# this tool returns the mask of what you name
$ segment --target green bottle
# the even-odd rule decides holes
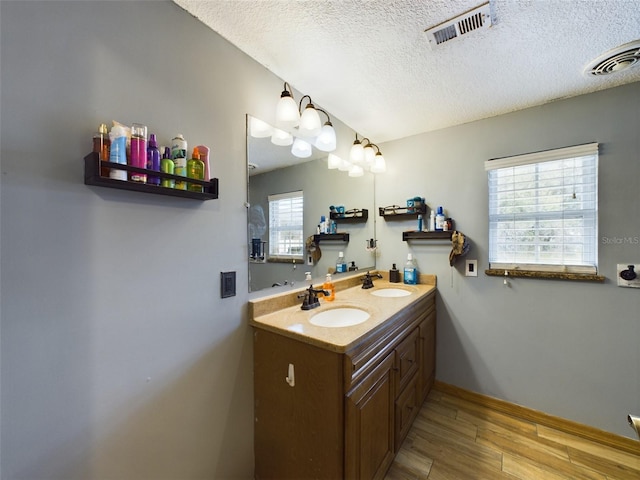
[[[161,171],[170,174],[174,174],[174,163],[170,156],[170,148],[166,146],[161,163]],[[169,188],[175,188],[175,179],[165,179],[163,178],[161,182],[162,187]]]
[[[204,162],[200,160],[200,155],[198,149],[194,147],[192,158],[187,161],[187,177],[200,180],[204,180],[204,170],[205,172]],[[188,191],[203,193],[203,185],[188,183]]]

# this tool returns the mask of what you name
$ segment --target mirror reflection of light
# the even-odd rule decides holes
[[[307,142],[299,138],[296,138],[291,149],[291,153],[295,156],[299,158],[309,158],[312,154],[312,146]]]
[[[352,165],[350,169],[349,170],[348,176],[351,177],[360,177],[364,175],[364,171],[362,167],[358,165]]]
[[[280,129],[275,128],[271,137],[271,141],[274,145],[283,146],[290,146],[293,142],[293,136],[289,133],[285,131]]]
[[[267,123],[255,117],[250,117],[250,133],[252,137],[257,138],[265,138],[273,135],[274,131],[273,127]]]

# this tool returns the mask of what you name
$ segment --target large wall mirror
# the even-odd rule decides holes
[[[375,268],[376,251],[370,248],[370,241],[375,238],[374,175],[367,171],[360,177],[350,177],[346,171],[328,168],[328,154],[315,149],[309,158],[298,158],[292,155],[290,146],[280,146],[272,144],[270,136],[257,138],[251,135],[253,117],[247,116],[248,200],[248,233],[249,291],[254,292],[284,285],[302,286],[305,280],[305,272],[310,272],[315,284],[322,283],[327,272],[334,270],[340,251],[350,268],[353,263],[358,269],[355,274],[364,274],[363,270]],[[270,221],[269,202],[293,192],[302,192],[303,202],[302,222],[303,250],[295,247],[292,254],[299,257],[292,259],[270,254]],[[344,207],[347,213],[344,220],[336,219],[337,233],[349,233],[349,242],[336,240],[334,236],[321,236],[317,246],[320,250],[313,253],[314,245],[310,245],[311,238],[315,235],[322,216],[329,220],[331,206]],[[352,210],[367,211],[368,219],[349,219]],[[335,276],[354,274],[350,271]],[[339,142],[349,141],[338,138]]]

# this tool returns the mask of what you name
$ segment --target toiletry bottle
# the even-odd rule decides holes
[[[325,301],[331,302],[335,300],[335,286],[332,281],[331,274],[327,274],[326,279],[322,286],[322,289],[330,292],[330,296],[325,296],[323,297]]]
[[[442,206],[438,206],[435,218],[435,230],[438,231],[443,231],[445,218],[444,211]]]
[[[98,132],[95,133],[93,137],[93,152],[99,153],[99,161],[110,161],[110,155],[109,151],[110,147],[110,141],[106,124],[102,123],[99,127]],[[108,177],[110,168],[105,167],[100,167],[100,175],[104,177]]]
[[[396,266],[395,262],[389,272],[389,281],[392,283],[399,283],[400,281],[400,273]]]
[[[174,162],[174,174],[177,175],[186,177],[187,163],[187,143],[182,135],[180,134],[172,139],[171,157]],[[175,186],[176,189],[187,190],[187,182],[181,181],[176,181]]]
[[[147,161],[147,128],[145,125],[134,123],[131,128],[130,157],[130,165],[136,167],[146,169]],[[147,183],[147,175],[142,173],[135,172],[131,172],[130,177],[131,180],[136,182]]]
[[[353,271],[357,271],[358,269],[357,264],[356,266],[355,261],[352,261],[350,267],[349,265],[348,270],[349,272]]]
[[[110,162],[125,165],[127,164],[126,147],[127,134],[125,128],[119,125],[115,125],[111,130],[109,135],[111,144],[110,153]],[[111,168],[109,174],[109,178],[123,181],[127,181],[127,171],[115,169]]]
[[[422,232],[423,228],[423,218],[422,214],[419,214],[418,217],[418,226],[417,230],[418,232]]]
[[[336,262],[336,273],[343,273],[347,271],[347,265],[344,258],[344,254],[343,252],[339,252],[339,254],[338,258]]]
[[[324,215],[322,215],[320,221],[320,233],[323,234],[327,234],[328,232],[326,218]]]
[[[414,262],[411,252],[407,256],[407,261],[404,268],[404,283],[414,285],[418,283],[418,270],[415,261]]]
[[[161,163],[161,171],[170,174],[174,174],[174,163],[170,157],[171,155],[169,147],[165,147],[165,149]],[[165,179],[163,178],[161,183],[162,187],[169,188],[175,188],[175,179]]]
[[[198,151],[197,147],[193,149],[192,158],[187,161],[187,177],[196,179],[200,180],[204,180],[204,173],[205,169],[204,164],[200,159],[199,151]],[[188,189],[190,191],[202,193],[203,189],[202,185],[190,183],[189,182]]]
[[[435,231],[435,211],[432,209],[430,213],[429,224],[428,231]]]
[[[159,171],[161,166],[160,153],[158,148],[155,134],[150,134],[147,149],[147,158],[146,167],[148,170]],[[147,183],[153,185],[160,185],[160,177],[154,176],[148,176]]]

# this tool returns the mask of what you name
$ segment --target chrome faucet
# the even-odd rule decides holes
[[[317,295],[321,294],[325,296],[329,296],[330,292],[320,289],[314,289],[311,284],[308,289],[302,294],[298,295],[298,298],[304,298],[301,308],[303,310],[308,310],[316,308],[320,306],[320,304]]]

